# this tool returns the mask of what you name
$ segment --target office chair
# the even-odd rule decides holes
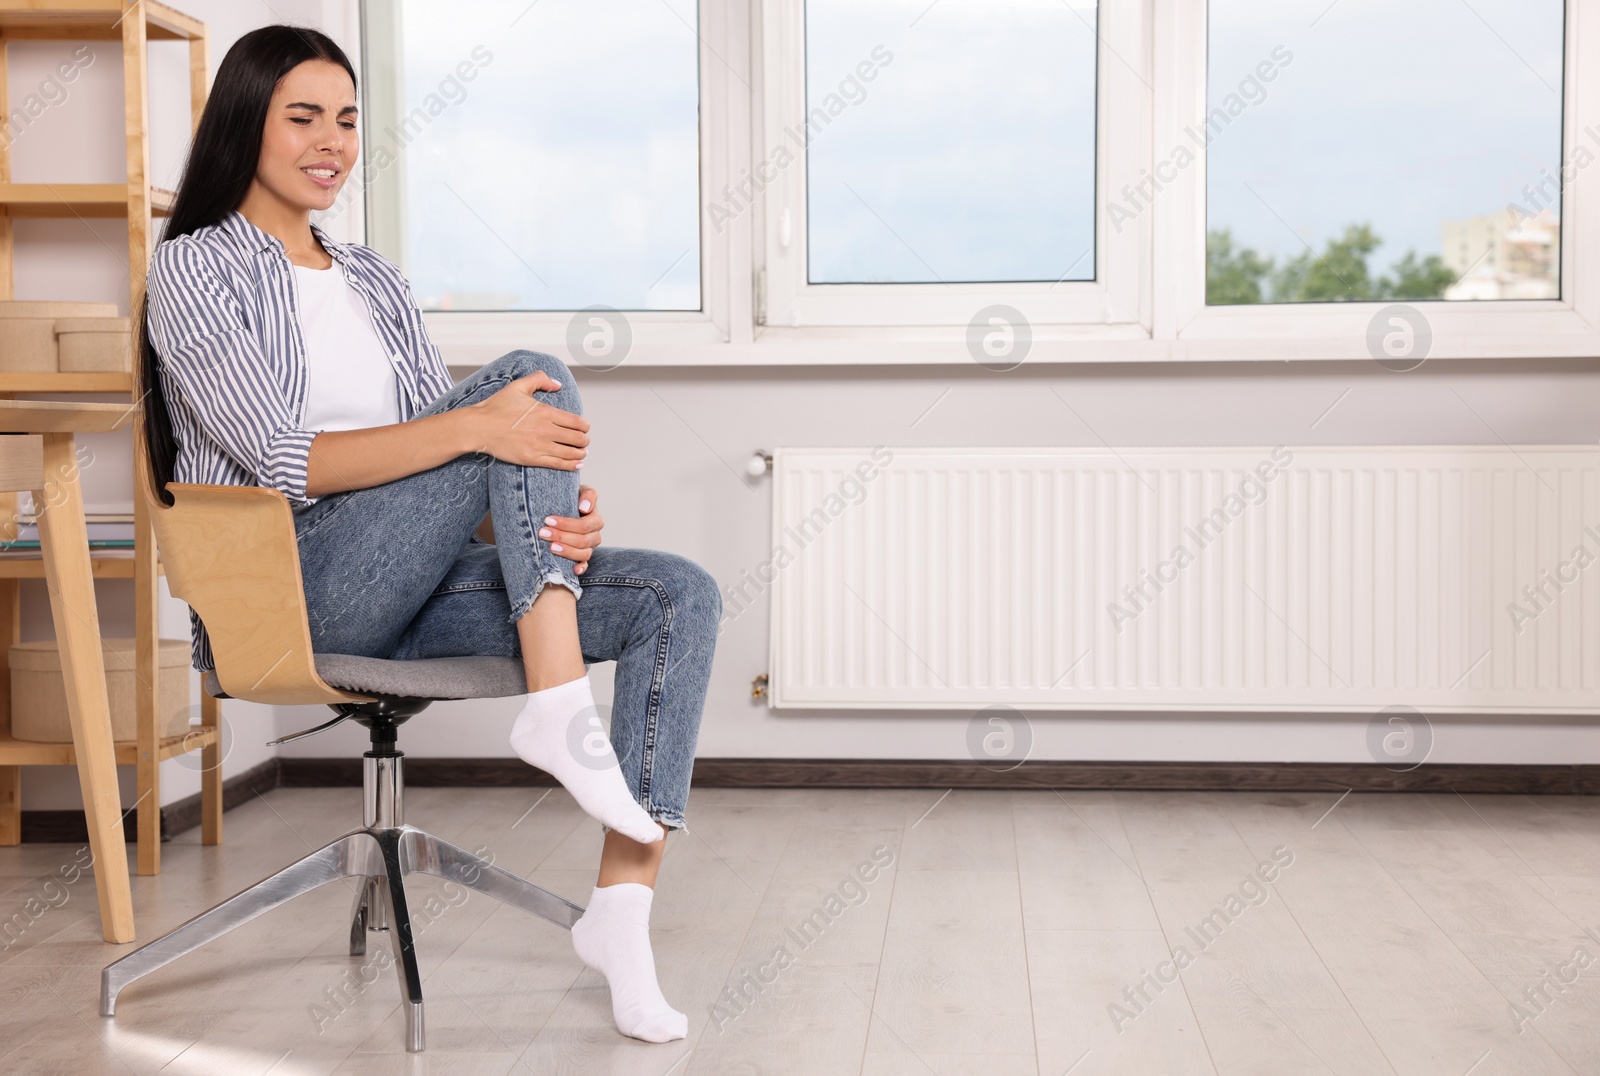
[[[364,954],[369,931],[387,933],[394,952],[406,1020],[406,1049],[418,1053],[425,1048],[423,1000],[404,877],[419,872],[444,878],[571,930],[583,908],[403,821],[403,754],[397,749],[398,727],[436,701],[517,696],[527,692],[521,659],[472,655],[399,661],[313,652],[292,512],[284,493],[265,487],[168,483],[175,502],[168,508],[155,494],[142,437],[136,436],[136,483],[147,499],[171,592],[195,608],[208,631],[216,667],[202,678],[207,694],[266,704],[328,703],[337,716],[321,725],[271,742],[277,744],[309,736],[351,719],[369,730],[370,748],[363,757],[363,825],[107,966],[102,971],[101,1014],[113,1017],[119,995],[129,984],[303,893],[345,877],[359,880],[350,926],[350,954]]]

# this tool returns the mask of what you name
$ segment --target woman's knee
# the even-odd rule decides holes
[[[613,580],[630,584],[642,607],[645,601],[662,615],[684,615],[707,620],[713,625],[720,621],[723,604],[722,594],[714,577],[697,563],[679,554],[653,549],[602,545],[594,551],[587,574],[582,578],[584,585],[603,584]]]
[[[537,399],[576,414],[582,414],[582,405],[575,379],[568,365],[559,358],[550,354],[528,350],[514,350],[493,361],[504,366],[511,377],[523,377],[542,371],[562,386],[558,391],[541,391]]]
[[[693,610],[714,624],[720,620],[722,609],[722,596],[715,578],[697,563],[682,555],[666,552],[658,552],[657,574],[675,608]]]

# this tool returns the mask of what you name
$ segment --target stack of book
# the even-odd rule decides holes
[[[134,547],[134,516],[132,512],[120,513],[91,513],[86,513],[89,548],[97,550],[112,550],[123,549],[131,551]],[[17,539],[10,541],[0,540],[0,556],[24,557],[37,556],[41,550],[36,517],[27,512],[18,516],[19,522]]]

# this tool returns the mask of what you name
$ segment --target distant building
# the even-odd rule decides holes
[[[1533,216],[1516,216],[1509,211],[1441,222],[1442,262],[1457,276],[1457,282],[1446,289],[1443,297],[1449,300],[1550,299],[1559,298],[1559,219],[1547,209]]]

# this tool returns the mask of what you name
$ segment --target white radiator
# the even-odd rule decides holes
[[[771,590],[770,696],[773,707],[974,710],[995,703],[1031,709],[1379,711],[1398,704],[1436,712],[1600,713],[1600,453],[1592,446],[1143,449],[1139,450],[878,448],[774,449],[773,555],[759,574]]]

